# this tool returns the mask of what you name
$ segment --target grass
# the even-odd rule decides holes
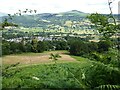
[[[78,63],[74,62],[75,63],[71,62],[73,63],[68,62],[70,63],[65,63],[49,64],[43,64],[32,66],[24,67],[20,68],[20,67],[14,69],[10,69],[7,73],[9,73],[9,76],[12,71],[13,74],[15,71],[16,70],[21,70],[13,75],[7,77],[8,78],[4,78],[3,76],[3,88],[7,88],[5,87],[12,88],[29,88],[27,87],[32,88],[69,88],[67,87],[73,88],[82,88],[82,86],[80,87],[79,83],[80,82],[76,81],[75,76],[71,75],[68,71],[69,68],[70,72],[75,73],[73,74],[78,73],[78,70],[79,72],[80,68],[82,68],[86,66],[88,66],[88,64],[83,65],[82,63]]]
[[[80,62],[75,61],[69,62],[65,60],[61,61],[62,60],[58,60],[56,64],[53,62],[44,63],[40,64],[37,63],[32,65],[26,64],[28,65],[22,65],[14,68],[10,68],[8,69],[3,77],[3,88],[21,88],[53,88],[69,88],[67,87],[76,88],[81,88],[83,86],[82,83],[79,82],[74,75],[76,73],[81,69],[79,68],[83,68],[87,66],[91,65],[91,63],[87,63],[87,60],[82,60],[84,59],[76,56],[72,56],[71,58],[78,59],[76,60],[81,59]],[[26,56],[28,55],[36,57],[36,56],[41,54],[42,55],[51,53],[59,53],[63,55],[67,55],[69,56],[67,51],[51,51],[51,52],[37,53],[27,53],[17,55],[19,56]],[[70,72],[68,71],[69,69],[70,71]],[[71,73],[73,74],[70,74]],[[80,84],[82,85],[79,85]]]
[[[70,55],[72,56],[70,57],[72,57],[78,61],[83,61],[87,60],[88,62],[89,59],[83,57],[77,56]]]
[[[107,85],[111,83],[109,83],[110,81],[113,85],[117,85],[117,84],[119,81],[117,77],[118,76],[120,75],[119,71],[117,70],[112,69],[99,62],[94,61],[90,61],[89,59],[78,56],[72,56],[70,57],[76,60],[68,63],[66,60],[60,61],[62,60],[58,60],[56,64],[53,62],[39,64],[39,63],[34,64],[30,65],[28,64],[20,66],[16,66],[15,68],[10,68],[6,70],[3,69],[3,78],[2,85],[3,83],[3,88],[17,88],[15,89],[22,88],[38,88],[42,89],[53,88],[81,88],[79,89],[86,88],[91,88],[98,87],[101,85]],[[68,55],[69,56],[67,51],[53,51],[51,52],[56,53],[58,52],[62,54],[63,55]],[[41,53],[41,54],[52,53],[50,52],[43,52],[45,53]],[[23,56],[26,56],[28,54],[23,54]],[[34,54],[32,55],[36,57]],[[112,73],[113,72],[115,73]],[[102,81],[99,81],[100,80]]]
[[[42,53],[36,53],[32,52],[22,53],[13,54],[9,55],[4,55],[7,56],[17,55],[20,56],[33,56],[44,55],[52,53],[58,53],[69,54],[69,52],[65,50],[56,50],[54,51],[45,51]],[[4,56],[3,55],[3,57],[4,57]]]
[[[3,66],[6,66],[20,62],[18,63],[20,63],[19,66],[23,66],[26,65],[24,66],[33,65],[40,64],[49,63],[53,63],[52,60],[49,59],[51,53],[56,54],[57,53],[61,55],[62,57],[58,59],[58,61],[56,62],[60,63],[75,62],[76,60],[70,56],[67,54],[69,54],[68,51],[62,50],[58,51],[60,50],[56,51],[46,51],[42,53],[29,53],[15,54],[3,56],[2,59]]]
[[[115,76],[119,76],[119,75],[118,71],[110,69],[110,72],[107,67],[102,64],[95,63],[93,64],[92,62],[88,62],[85,60],[86,61],[74,62],[65,63],[49,64],[42,64],[33,66],[23,67],[18,67],[13,69],[13,68],[8,70],[6,76],[3,77],[3,88],[17,88],[15,89],[22,88],[37,88],[41,89],[64,88],[76,88],[83,89],[83,88],[86,90],[86,89],[93,90],[93,88],[98,87],[101,85],[110,85],[109,82],[115,83],[113,82],[115,81],[108,81],[116,79],[115,80],[116,83],[119,82],[118,78]],[[118,84],[114,84],[112,85],[116,85]],[[116,89],[114,90],[118,90],[120,89]],[[113,72],[115,73],[110,73]],[[107,71],[106,73],[106,69]],[[99,81],[100,79],[100,83]]]

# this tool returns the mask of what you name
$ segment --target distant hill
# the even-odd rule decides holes
[[[28,15],[16,16],[11,20],[8,21],[13,22],[20,26],[29,27],[38,27],[47,28],[52,25],[54,26],[58,25],[63,27],[66,21],[77,21],[75,22],[85,20],[87,15],[89,15],[89,13],[85,13],[77,10],[72,10],[70,11],[58,13],[53,13],[55,14],[51,13],[45,13],[33,15]],[[7,15],[8,14],[2,13],[0,11],[0,21],[1,23],[3,18],[4,19]],[[120,14],[118,18],[118,14],[113,15],[115,16],[115,18],[120,20]],[[103,15],[107,15],[109,14],[105,14]]]
[[[5,13],[0,12],[0,17],[7,16],[7,14]]]
[[[0,22],[2,22],[2,17],[7,16],[7,14],[5,13],[0,12]]]
[[[66,15],[71,16],[69,15],[73,16],[77,16],[84,17],[88,15],[89,14],[76,10],[72,10],[70,11],[61,13],[62,15]]]
[[[13,18],[12,22],[13,22],[21,26],[30,27],[45,27],[49,25],[58,25],[63,26],[64,23],[66,23],[64,22],[69,20],[74,21],[79,21],[84,19],[88,14],[89,13],[85,13],[80,11],[75,10],[71,10],[71,11],[59,13],[54,13],[56,14],[50,13],[45,13],[33,15],[27,15],[17,16]]]

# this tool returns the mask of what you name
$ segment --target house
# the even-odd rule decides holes
[[[4,28],[9,30],[10,29],[15,29],[17,27],[13,26],[5,26]]]

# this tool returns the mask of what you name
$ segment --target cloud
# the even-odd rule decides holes
[[[20,9],[21,10],[23,10],[27,8],[30,9],[37,9],[38,13],[43,13],[47,12],[50,13],[65,12],[63,11],[77,10],[82,11],[88,13],[98,12],[99,13],[109,13],[108,2],[107,4],[108,0],[0,0],[0,12],[10,13],[14,13]],[[113,8],[112,9],[114,13],[117,13],[118,11],[118,1],[120,0],[115,0],[112,5]]]

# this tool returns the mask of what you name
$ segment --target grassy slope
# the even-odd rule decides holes
[[[37,88],[35,87],[40,88],[62,88],[72,86],[71,84],[76,85],[72,88],[80,88],[79,85],[79,84],[74,78],[74,76],[67,74],[70,73],[66,71],[67,67],[69,67],[70,71],[73,73],[77,73],[80,68],[78,68],[79,64],[78,65],[76,68],[76,64],[72,64],[74,63],[70,64],[58,64],[58,65],[53,67],[53,65],[52,64],[46,65],[42,65],[31,67],[25,68],[23,69],[22,67],[22,71],[9,78],[4,78],[3,81],[3,87],[12,87],[10,88],[17,87],[15,88],[19,87],[23,87],[26,88],[28,87]],[[39,80],[34,79],[34,77],[38,78]]]
[[[99,62],[91,61],[85,58],[84,58],[77,56],[70,56],[75,59],[76,59],[76,62],[63,62],[59,63],[59,60],[55,65],[54,61],[53,63],[47,63],[35,65],[29,65],[24,67],[20,67],[12,68],[6,71],[6,73],[3,72],[4,75],[3,80],[3,88],[7,88],[5,87],[12,88],[50,88],[89,88],[99,87],[101,85],[108,85],[109,88],[109,85],[113,85],[114,88],[114,85],[118,85],[119,81],[117,77],[120,76],[120,74],[118,70],[115,70]],[[46,52],[44,53],[48,53],[50,52]]]
[[[90,62],[86,59],[79,57],[75,56],[71,56],[74,58],[80,61],[81,62],[72,62],[62,63],[64,62],[55,64],[54,63],[50,63],[35,65],[30,66],[30,65],[26,67],[18,67],[14,69],[11,69],[6,72],[9,74],[13,74],[13,73],[15,74],[7,77],[8,78],[3,78],[3,85],[4,89],[6,87],[32,87],[36,88],[34,87],[41,88],[64,88],[68,87],[77,88],[83,87],[84,85],[78,81],[77,80],[74,75],[74,74],[79,72],[81,69],[82,68],[87,67],[85,66],[89,66],[92,64],[87,62]],[[33,79],[36,78],[34,77],[39,78],[39,80]],[[15,73],[16,71],[20,71],[16,73]],[[35,54],[30,53],[33,55]],[[65,53],[67,53],[66,51]],[[70,69],[70,73],[69,71]],[[72,75],[71,73],[72,71]],[[32,83],[29,83],[30,82]]]

